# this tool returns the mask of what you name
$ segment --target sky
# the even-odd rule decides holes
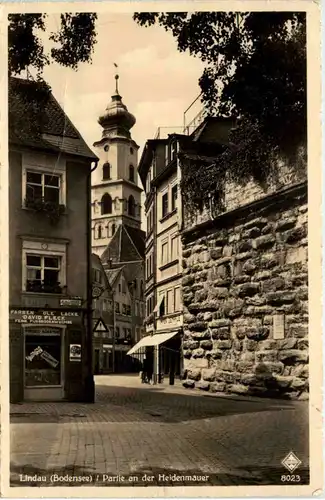
[[[147,28],[138,26],[130,13],[99,13],[97,23],[97,43],[94,50],[92,64],[81,64],[76,72],[53,63],[45,69],[44,76],[51,86],[56,98],[74,124],[79,130],[90,147],[93,143],[101,138],[101,128],[97,121],[110,101],[115,88],[114,76],[116,72],[114,63],[118,64],[119,82],[119,91],[124,103],[137,120],[131,132],[133,138],[140,147],[139,159],[146,140],[154,137],[158,127],[180,127],[174,130],[179,132],[183,124],[183,113],[200,93],[198,81],[204,67],[200,60],[186,53],[179,53],[176,40],[159,25]],[[59,16],[51,14],[48,21],[49,30],[58,28]],[[187,116],[195,115],[202,107],[199,100]]]

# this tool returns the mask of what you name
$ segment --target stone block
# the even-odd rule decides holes
[[[292,389],[295,390],[301,390],[305,388],[306,384],[306,380],[301,378],[295,377],[294,376],[291,385]]]
[[[210,368],[206,369],[203,369],[202,372],[202,376],[203,380],[208,381],[210,382],[215,380],[216,372],[215,374],[216,370],[215,368]]]
[[[307,227],[305,226],[300,226],[300,227],[290,230],[284,233],[283,234],[284,241],[288,244],[293,244],[298,242],[307,236]]]
[[[308,251],[307,247],[295,247],[291,248],[288,248],[286,254],[286,261],[285,259],[286,264],[307,263],[308,259]]]
[[[217,298],[219,299],[226,298],[229,296],[229,292],[227,288],[223,287],[213,287],[215,288],[211,288],[209,292],[209,297],[214,299]]]
[[[308,353],[304,351],[296,349],[289,349],[287,350],[283,350],[279,351],[279,361],[281,361],[286,365],[293,365],[297,363],[304,362],[308,362]]]
[[[304,285],[308,285],[308,274],[306,273],[300,273],[302,274],[297,274],[292,277],[292,284],[295,288],[296,287]],[[293,250],[295,249],[290,249]]]
[[[297,291],[297,297],[300,301],[301,300],[307,301],[308,299],[308,287],[306,286],[301,286]]]
[[[253,371],[254,363],[252,362],[239,361],[237,365],[237,370],[239,373],[243,373],[247,374],[247,372],[251,372]],[[248,375],[254,379],[257,377],[251,373]],[[242,375],[242,379],[243,381],[243,377]]]
[[[257,238],[253,241],[253,247],[256,249],[264,249],[272,247],[275,243],[276,240],[275,239],[274,235],[270,234],[266,235],[264,235]]]
[[[241,274],[242,275],[237,275],[234,280],[234,283],[236,284],[240,284],[249,283],[251,279],[251,277],[249,275]]]
[[[277,257],[273,254],[264,254],[261,259],[260,263],[261,267],[267,270],[268,269],[270,269],[278,265],[279,262]]]
[[[197,381],[200,380],[201,376],[201,370],[199,369],[190,369],[188,370],[187,371],[187,378],[193,380]]]
[[[240,298],[241,297],[252,296],[258,293],[260,289],[260,287],[259,283],[255,283],[249,282],[251,283],[246,283],[236,286],[236,290]]]
[[[200,342],[200,347],[204,349],[205,350],[212,350],[213,346],[213,344],[211,340],[204,340]]]
[[[216,392],[224,392],[226,388],[226,384],[223,382],[214,382],[210,384],[210,391],[215,393]]]
[[[195,281],[195,277],[192,275],[188,275],[182,278],[182,284],[183,288],[185,286],[192,285]]]
[[[231,325],[231,321],[230,320],[225,318],[220,318],[222,319],[215,319],[209,323],[209,327],[213,328],[217,328],[229,326]]]
[[[274,305],[290,304],[290,303],[294,302],[296,297],[295,293],[287,291],[278,291],[274,292],[270,292],[266,294],[266,298],[268,303]]]
[[[194,295],[193,293],[187,293],[187,294],[183,292],[183,304],[186,306],[190,308],[191,306],[191,310],[195,310],[199,308],[197,307],[195,308],[193,303]]]
[[[220,369],[225,371],[229,371],[233,372],[235,369],[236,365],[236,361],[233,359],[227,359],[223,360],[220,360],[219,365],[218,365]]]
[[[238,261],[244,261],[249,259],[253,257],[253,252],[249,251],[247,251],[245,252],[239,253],[235,256],[235,260]]]
[[[257,373],[268,373],[272,375],[277,374],[283,374],[284,370],[284,366],[283,363],[279,362],[273,362],[265,361],[255,366],[257,367],[255,368]]]
[[[228,387],[228,392],[240,395],[249,393],[248,392],[248,390],[247,386],[240,384],[233,384]]]
[[[255,262],[252,260],[248,260],[244,262],[242,269],[243,273],[252,274],[254,273],[257,267]]]
[[[304,350],[308,350],[309,346],[309,342],[308,338],[304,338],[302,339],[298,339],[297,344],[298,349]]]
[[[218,349],[224,350],[231,349],[232,345],[232,344],[231,340],[217,340],[219,341],[214,341],[216,342],[214,347]]]
[[[183,387],[186,388],[194,388],[195,386],[195,382],[192,380],[186,380],[182,382]]]
[[[188,359],[192,357],[192,351],[190,350],[184,350],[183,354],[184,358]]]
[[[245,339],[244,344],[244,350],[246,349],[248,351],[256,351],[258,347],[258,342],[257,342],[254,340]]]
[[[251,373],[243,373],[241,377],[241,383],[244,385],[253,385],[257,383],[258,383],[258,381],[256,375]]]
[[[248,328],[245,333],[248,339],[253,340],[259,341],[264,340],[269,337],[269,328],[265,327],[261,327],[257,328]]]
[[[191,256],[192,251],[189,247],[188,249],[186,248],[185,247],[182,253],[183,258],[186,259]]]
[[[284,231],[294,228],[296,224],[296,221],[297,219],[293,217],[285,219],[283,219],[278,221],[276,225],[276,230],[281,232]]]
[[[278,341],[276,340],[263,340],[265,341],[261,341],[259,345],[261,351],[262,351],[270,349],[274,350],[278,348]]]
[[[253,316],[262,316],[271,314],[273,311],[272,307],[265,305],[261,306],[248,306],[245,312],[246,315]]]
[[[262,291],[265,292],[270,292],[277,291],[282,289],[286,286],[286,282],[283,278],[279,277],[275,278],[269,279],[263,281],[262,286]]]
[[[223,327],[219,328],[215,328],[211,329],[212,337],[213,339],[222,340],[227,340],[230,338],[230,334],[229,327]]]
[[[207,328],[207,323],[202,321],[203,322],[198,322],[192,323],[188,325],[188,329],[191,331],[201,332],[206,330]]]
[[[293,380],[293,377],[291,376],[286,376],[275,374],[273,379],[277,387],[278,387],[281,389],[288,389],[290,386]]]
[[[253,297],[247,297],[246,300],[246,304],[248,305],[257,306],[261,306],[265,304],[266,303],[266,299],[265,296],[258,295],[257,297],[257,295]]]
[[[234,327],[232,331],[233,331],[233,333],[239,340],[243,340],[245,338],[246,334],[246,329],[243,327],[237,327],[239,328]]]
[[[196,316],[192,314],[188,313],[185,313],[183,317],[184,322],[185,324],[188,323],[192,323],[196,321]]]
[[[250,229],[254,227],[261,229],[268,223],[268,220],[266,218],[262,217],[257,217],[243,224],[243,229],[247,229],[246,230]]]
[[[201,381],[197,382],[196,387],[197,388],[201,390],[208,391],[210,386],[209,382],[204,381],[200,380]]]
[[[189,350],[193,350],[199,348],[199,342],[197,341],[189,340],[185,340],[187,341],[183,341],[183,349]]]
[[[256,362],[266,362],[264,361],[272,362],[276,362],[278,358],[278,352],[275,350],[265,350],[267,351],[262,351],[256,352]]]
[[[258,271],[254,276],[255,281],[262,281],[268,279],[272,276],[271,271]]]
[[[192,357],[195,358],[200,358],[204,357],[204,349],[200,348],[197,349],[193,351],[192,352]]]
[[[262,228],[261,233],[263,235],[268,234],[272,232],[274,228],[274,224],[270,223],[269,223],[264,227]]]
[[[290,327],[289,328],[289,336],[292,337],[299,338],[303,338],[308,336],[308,325],[302,324],[298,324],[292,323]]]
[[[202,302],[206,300],[208,296],[208,291],[206,290],[200,290],[195,293],[195,299],[194,297],[195,302]]]
[[[198,261],[201,263],[205,263],[209,261],[210,259],[210,252],[206,250],[204,250],[198,254]]]
[[[242,253],[251,251],[252,247],[252,244],[250,240],[246,240],[238,242],[237,247],[237,251],[238,253]]]
[[[213,360],[217,360],[221,359],[223,355],[223,351],[215,348],[211,351],[207,352],[206,356],[210,359]]]
[[[208,340],[211,338],[211,334],[209,330],[206,330],[202,332],[192,332],[192,339],[197,341]]]
[[[295,349],[297,346],[297,339],[295,338],[285,338],[287,339],[279,340],[278,339],[278,343],[279,349],[286,350],[291,349]]]

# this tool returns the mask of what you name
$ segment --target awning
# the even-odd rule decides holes
[[[131,355],[138,351],[142,348],[152,346],[156,346],[161,344],[165,342],[175,336],[179,331],[180,330],[176,330],[166,333],[156,334],[151,336],[149,335],[143,338],[134,346],[126,353],[129,355]]]

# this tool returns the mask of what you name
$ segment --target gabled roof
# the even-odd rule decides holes
[[[114,285],[120,276],[122,272],[123,268],[123,265],[122,267],[105,269],[105,272],[108,280],[111,287],[114,287]]]
[[[63,109],[56,100],[51,92],[46,100],[40,105],[39,96],[43,88],[41,83],[14,77],[9,77],[9,142],[15,145],[40,149],[55,153],[65,153],[83,157],[93,160],[99,159],[89,148],[79,132],[69,119]],[[35,118],[32,114],[32,109],[38,109],[37,120],[37,130],[33,122]]]
[[[114,235],[101,257],[103,263],[107,263],[110,260],[116,263],[125,263],[129,262],[140,261],[144,259],[145,247],[145,235],[144,231],[137,229],[125,224],[118,225],[118,227]]]

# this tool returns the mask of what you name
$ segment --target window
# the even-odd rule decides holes
[[[158,309],[159,315],[160,316],[164,316],[165,314],[165,295],[160,295],[160,300]]]
[[[115,233],[116,229],[116,226],[113,222],[112,227],[111,235],[112,237]]]
[[[104,151],[107,152],[109,151],[109,145],[105,145],[104,147]]]
[[[167,241],[162,244],[161,261],[162,265],[166,264],[168,261],[168,241]]]
[[[171,144],[171,161],[175,160],[177,156],[177,142],[175,141],[174,140]]]
[[[30,206],[32,204],[37,200],[41,200],[58,205],[60,204],[60,175],[39,173],[31,171],[26,171],[26,206]]]
[[[126,314],[130,316],[131,314],[131,305],[126,305]]]
[[[174,290],[172,289],[167,291],[167,314],[173,313],[174,311]]]
[[[106,193],[102,196],[101,203],[101,215],[113,213],[112,212],[112,200],[111,196],[107,193]]]
[[[172,187],[172,191],[171,195],[172,199],[172,210],[176,209],[177,200],[178,192],[178,186],[176,185]]]
[[[178,241],[178,236],[175,236],[171,238],[171,261],[177,260],[179,256]]]
[[[133,155],[134,154],[134,150],[131,146],[130,148],[130,154]]]
[[[180,287],[176,287],[174,290],[174,308],[175,312],[180,311],[181,309],[180,291]]]
[[[122,314],[125,315],[126,315],[126,304],[122,304]]]
[[[118,290],[120,294],[121,292],[121,283],[118,284]]]
[[[128,199],[128,214],[132,216],[135,216],[135,201],[133,196],[131,194]]]
[[[130,165],[129,168],[129,180],[132,182],[134,182],[135,178],[134,166],[132,165]]]
[[[100,225],[98,225],[98,231],[97,235],[98,239],[101,239],[102,237],[102,226]]]
[[[103,165],[102,170],[103,181],[104,180],[109,180],[111,177],[111,165],[107,162]]]
[[[115,302],[115,311],[116,313],[120,313],[120,304],[117,302]]]
[[[26,263],[25,261],[26,269],[26,291],[37,293],[61,293],[62,291],[60,280],[60,272],[61,266],[60,257],[47,255],[30,254],[26,253]]]
[[[165,217],[167,215],[168,211],[168,193],[165,193],[162,197],[162,217]]]

